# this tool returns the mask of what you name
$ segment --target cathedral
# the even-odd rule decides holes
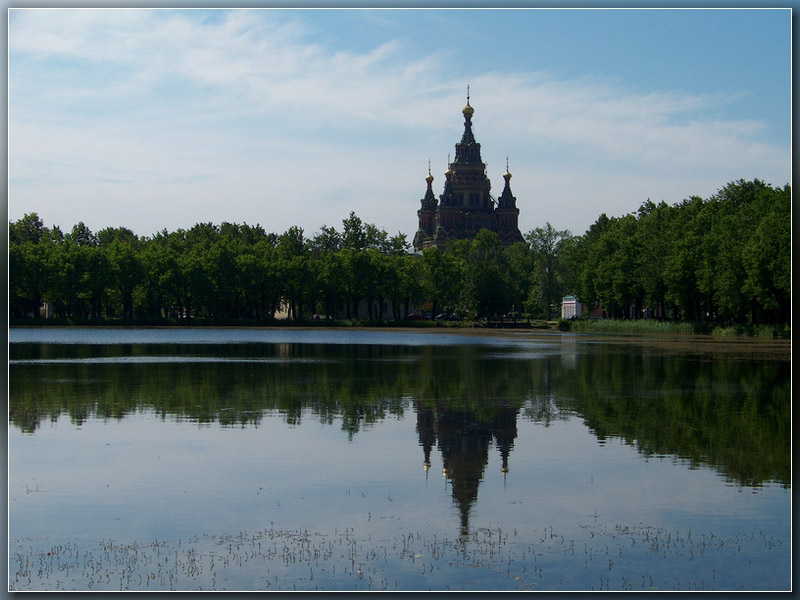
[[[483,227],[496,232],[505,246],[524,240],[518,228],[519,210],[510,187],[511,175],[507,168],[503,176],[505,184],[502,194],[496,200],[490,193],[491,185],[486,173],[486,165],[481,161],[480,144],[475,141],[472,126],[474,108],[470,106],[468,93],[466,106],[462,110],[464,117],[464,131],[461,141],[455,145],[456,152],[454,160],[445,172],[444,191],[437,200],[432,187],[434,178],[429,171],[426,178],[427,189],[418,211],[419,227],[413,241],[414,250],[418,252],[426,248],[435,246],[444,251],[448,240],[474,237]]]

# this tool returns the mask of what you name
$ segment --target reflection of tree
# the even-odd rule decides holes
[[[625,440],[646,456],[677,456],[695,465],[708,465],[743,485],[756,485],[772,480],[789,485],[791,480],[790,440],[791,434],[790,362],[765,362],[711,361],[695,356],[645,356],[624,352],[593,353],[580,356],[577,367],[558,384],[560,407],[579,413],[600,441],[614,437]]]
[[[469,534],[469,513],[478,496],[478,489],[488,458],[489,445],[494,437],[502,458],[502,472],[508,473],[508,458],[517,434],[516,420],[519,408],[504,406],[493,408],[494,418],[488,421],[479,419],[474,412],[443,407],[430,408],[416,401],[417,429],[424,456],[424,465],[427,471],[430,465],[430,453],[436,441],[442,456],[443,474],[451,484],[453,498],[459,509],[461,520],[461,534]]]
[[[161,417],[241,427],[257,426],[267,413],[279,414],[289,424],[297,424],[310,415],[324,424],[339,423],[349,437],[391,415],[403,416],[412,397],[421,428],[430,417],[429,438],[419,437],[424,449],[436,443],[456,461],[457,448],[442,438],[438,427],[446,425],[475,448],[487,447],[485,426],[500,448],[512,446],[495,422],[503,407],[546,426],[553,420],[579,414],[597,438],[620,437],[646,455],[670,455],[713,468],[746,486],[773,480],[788,484],[791,480],[791,439],[790,362],[702,360],[693,356],[646,355],[634,349],[611,346],[576,353],[570,362],[558,357],[519,357],[512,350],[486,346],[393,346],[289,344],[72,346],[12,344],[9,349],[9,421],[24,431],[33,432],[42,423],[66,414],[78,425],[88,418],[120,419],[137,411],[151,410]],[[31,359],[63,360],[76,358],[95,361],[18,364],[12,361]],[[488,449],[476,459],[483,469]],[[447,468],[455,474],[455,463]]]

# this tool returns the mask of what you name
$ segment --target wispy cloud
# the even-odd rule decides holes
[[[199,220],[260,222],[277,231],[297,223],[312,232],[323,223],[336,224],[352,210],[391,231],[402,230],[413,236],[417,203],[424,189],[425,164],[432,154],[439,173],[459,136],[465,82],[473,85],[477,133],[496,180],[506,154],[513,156],[516,196],[538,198],[557,192],[560,178],[575,168],[571,181],[597,178],[593,192],[620,187],[613,200],[633,209],[647,197],[661,191],[685,195],[706,190],[677,191],[671,180],[696,183],[706,175],[719,185],[752,172],[790,173],[786,151],[761,140],[763,124],[757,120],[737,121],[715,118],[716,108],[737,100],[734,95],[692,94],[681,90],[643,93],[625,88],[625,82],[583,78],[559,79],[548,73],[451,72],[449,49],[417,50],[400,39],[389,39],[361,53],[323,46],[301,13],[277,11],[226,11],[118,10],[11,10],[9,32],[9,95],[10,217],[37,209],[47,220],[68,226],[80,220],[104,227],[113,216],[144,234],[166,227],[189,226]],[[583,221],[537,204],[522,220],[529,228],[546,220],[574,229],[582,229],[601,212],[587,205]],[[649,172],[652,184],[667,186],[644,193]],[[613,215],[618,204],[602,209]],[[90,206],[94,215],[77,214]]]

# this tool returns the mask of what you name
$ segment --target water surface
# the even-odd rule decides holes
[[[464,590],[789,589],[791,465],[790,362],[620,342],[588,336],[474,334],[406,331],[194,329],[11,329],[9,356],[9,585],[11,589]]]

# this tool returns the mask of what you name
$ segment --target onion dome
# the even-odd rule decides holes
[[[470,106],[469,99],[469,84],[467,87],[467,102],[466,106],[462,109],[462,113],[466,116],[472,117],[471,116],[475,113],[474,108]]]
[[[508,157],[506,160],[506,171],[503,176],[505,183],[504,188],[498,200],[498,208],[507,209],[516,209],[516,198],[514,197],[510,187],[510,181],[512,176],[508,168]]]
[[[421,201],[421,205],[423,210],[433,210],[436,208],[437,202],[434,194],[432,188],[432,183],[435,178],[431,175],[430,168],[430,162],[429,160],[428,169],[428,174],[425,178],[427,185],[426,192],[424,197]]]

